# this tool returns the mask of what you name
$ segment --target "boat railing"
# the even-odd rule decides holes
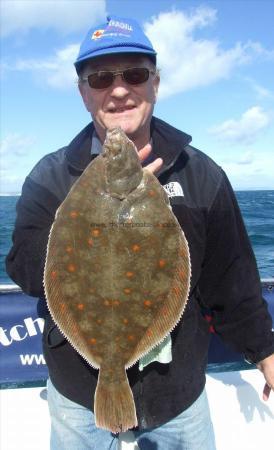
[[[48,312],[45,301],[37,298],[31,297],[23,293],[20,287],[14,284],[0,284],[0,376],[0,388],[4,388],[41,385],[45,385],[48,373],[42,350],[42,335],[44,327],[44,317]],[[219,336],[213,333],[209,348],[207,373],[214,372],[224,372],[251,369],[255,366],[248,363],[244,359],[242,355],[233,351],[223,344]],[[268,308],[274,320],[274,278],[266,278],[261,280],[263,296],[268,303]]]

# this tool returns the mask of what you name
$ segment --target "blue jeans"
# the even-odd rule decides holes
[[[48,383],[48,401],[51,419],[51,439],[50,450],[118,450],[118,435],[115,435],[105,430],[96,428],[94,420],[94,414],[89,410],[71,401],[63,396],[57,391],[49,380]],[[140,450],[215,450],[215,441],[205,389],[200,396],[190,407],[173,419],[161,426],[147,430],[134,432]]]

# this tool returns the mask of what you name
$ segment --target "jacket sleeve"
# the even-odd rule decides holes
[[[31,296],[40,297],[44,297],[43,276],[46,254],[47,244],[51,226],[55,216],[55,212],[60,203],[54,195],[44,187],[39,185],[28,176],[22,188],[22,193],[16,207],[17,215],[15,226],[12,238],[13,245],[6,259],[6,269],[8,274],[14,282],[20,286],[24,292]]]
[[[274,353],[274,334],[272,330],[272,320],[267,308],[267,302],[262,298],[260,280],[255,258],[236,199],[227,177],[223,173],[223,178],[209,212],[207,222],[207,242],[205,256],[199,285],[199,289],[202,302],[211,309],[213,317],[213,325],[217,333],[235,350],[242,353],[248,361],[255,363]]]

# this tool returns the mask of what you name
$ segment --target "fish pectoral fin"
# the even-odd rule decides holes
[[[135,405],[132,392],[129,385],[125,369],[115,378],[106,377],[103,369],[100,369],[99,377],[95,394],[95,402],[94,406],[95,416],[95,422],[97,427],[105,429],[113,433],[118,433],[127,431],[129,429],[137,426],[137,421]]]

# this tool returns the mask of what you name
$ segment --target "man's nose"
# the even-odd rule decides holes
[[[118,75],[116,75],[110,88],[110,95],[117,98],[122,98],[128,95],[130,91],[130,87],[129,87],[128,83],[125,82],[120,74]]]

